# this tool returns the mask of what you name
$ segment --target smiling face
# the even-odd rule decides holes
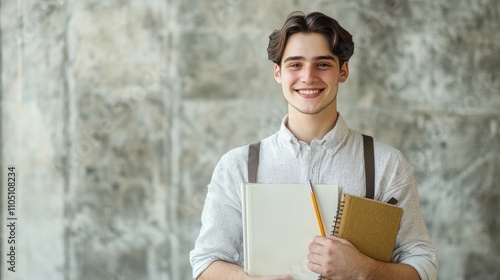
[[[274,73],[275,80],[282,86],[283,95],[288,103],[288,110],[290,115],[295,114],[320,115],[326,118],[336,116],[337,112],[336,105],[336,98],[338,90],[338,84],[346,81],[348,76],[348,66],[347,61],[339,68],[339,58],[332,53],[324,36],[318,33],[297,33],[289,37],[283,55],[281,66],[275,64]]]

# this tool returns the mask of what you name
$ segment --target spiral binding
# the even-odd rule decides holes
[[[337,208],[337,212],[335,216],[335,220],[333,224],[333,227],[331,233],[332,236],[336,236],[339,232],[340,225],[341,221],[341,217],[344,210],[345,204],[345,197],[346,196],[342,195],[342,198]]]

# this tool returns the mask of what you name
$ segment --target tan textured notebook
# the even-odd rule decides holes
[[[333,235],[347,240],[353,244],[359,251],[372,258],[386,262],[390,262],[399,227],[403,211],[400,207],[374,200],[347,194],[343,194],[339,207],[336,221],[334,226]]]

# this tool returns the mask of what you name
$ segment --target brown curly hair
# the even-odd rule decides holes
[[[339,57],[340,62],[340,66],[351,57],[354,51],[354,43],[352,39],[352,35],[342,27],[340,25],[336,20],[320,12],[314,12],[307,15],[300,11],[296,11],[289,14],[283,26],[280,30],[275,30],[269,37],[269,44],[267,50],[269,59],[276,64],[281,65],[281,61],[288,38],[294,34],[299,33],[319,33],[323,35],[327,41],[330,49],[332,53]]]

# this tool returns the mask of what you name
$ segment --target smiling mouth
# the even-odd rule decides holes
[[[301,89],[297,90],[294,90],[300,94],[305,95],[312,95],[320,93],[323,90],[321,89]]]

